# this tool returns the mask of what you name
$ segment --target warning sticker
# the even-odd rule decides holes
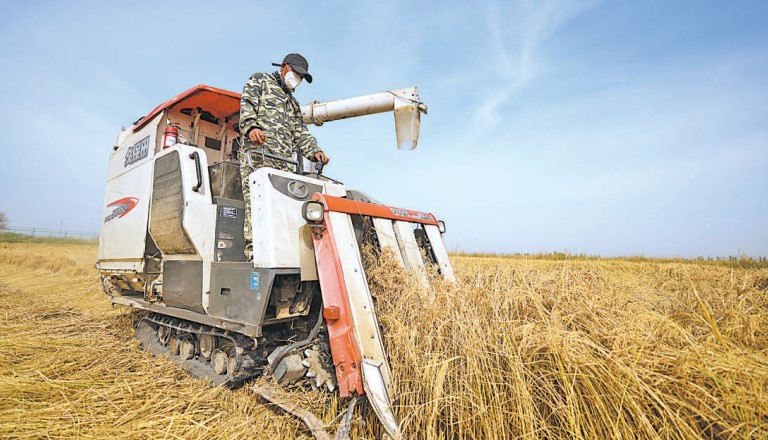
[[[232,218],[237,218],[237,208],[231,207],[221,207],[220,210],[220,215],[221,217]]]

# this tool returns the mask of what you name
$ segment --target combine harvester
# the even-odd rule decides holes
[[[322,166],[295,155],[291,158],[276,156],[261,150],[240,150],[238,127],[240,94],[201,84],[160,105],[128,129],[122,130],[110,158],[97,265],[104,288],[112,303],[149,311],[137,326],[137,336],[144,348],[155,354],[167,354],[195,376],[209,378],[217,385],[238,386],[256,376],[271,375],[279,384],[312,383],[351,399],[345,423],[336,436],[344,438],[358,396],[365,396],[389,435],[398,439],[400,427],[392,409],[393,394],[390,368],[359,250],[363,242],[391,251],[406,270],[417,272],[427,284],[425,265],[434,265],[443,277],[453,281],[453,272],[443,240],[444,224],[432,214],[382,205],[322,173]],[[413,149],[417,145],[421,112],[427,112],[415,87],[324,103],[314,102],[302,107],[305,123],[319,125],[332,120],[394,111],[398,149]],[[295,173],[263,167],[250,174],[253,245],[253,262],[245,260],[244,203],[237,154],[264,155],[293,164]],[[328,435],[312,414],[283,405],[285,409],[302,418],[320,439]],[[260,385],[253,387],[264,398],[277,404],[273,389]]]

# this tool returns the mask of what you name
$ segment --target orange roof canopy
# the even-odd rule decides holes
[[[241,95],[239,93],[200,84],[184,92],[160,105],[154,109],[133,128],[134,132],[139,130],[157,115],[167,109],[169,110],[177,106],[181,105],[185,108],[199,108],[210,113],[217,118],[223,118],[239,112]]]

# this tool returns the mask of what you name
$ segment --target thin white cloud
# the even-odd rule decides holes
[[[559,0],[526,0],[512,6],[493,1],[487,6],[486,17],[490,52],[488,56],[489,64],[486,68],[494,73],[494,77],[485,76],[484,81],[494,81],[494,95],[482,103],[477,110],[474,122],[476,132],[487,132],[497,127],[502,120],[498,109],[504,104],[518,91],[534,80],[539,71],[540,60],[539,53],[542,46],[548,39],[552,38],[562,26],[598,4],[598,0],[575,1]]]

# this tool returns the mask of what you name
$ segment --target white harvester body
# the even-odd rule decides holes
[[[455,279],[437,220],[432,214],[381,205],[318,172],[315,166],[297,166],[296,174],[262,166],[249,175],[253,260],[246,260],[243,228],[246,204],[243,199],[237,154],[263,154],[239,149],[239,94],[200,85],[162,104],[121,134],[110,158],[97,265],[111,302],[150,311],[140,323],[136,335],[150,352],[168,354],[196,375],[211,378],[214,383],[237,384],[258,374],[271,373],[280,383],[293,383],[309,375],[319,387],[338,388],[342,398],[365,394],[389,435],[399,436],[399,426],[392,407],[393,397],[392,376],[360,250],[363,241],[391,253],[405,269],[417,273],[425,287],[429,285],[425,267],[431,263],[448,280]],[[321,124],[326,121],[388,111],[395,112],[399,148],[414,148],[418,139],[419,113],[426,110],[415,87],[345,100],[309,104],[302,108],[306,123]],[[167,140],[172,131],[176,142]]]

